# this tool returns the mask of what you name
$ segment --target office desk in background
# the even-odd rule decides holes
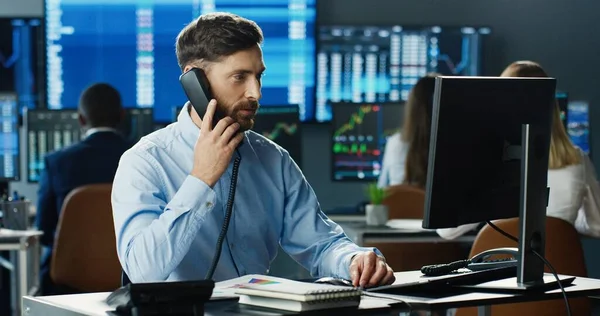
[[[346,234],[352,241],[361,246],[367,243],[438,243],[442,242],[465,243],[473,243],[476,236],[475,234],[468,234],[452,240],[447,240],[442,238],[433,230],[418,230],[410,228],[404,229],[393,228],[386,226],[367,226],[366,221],[355,220],[357,221],[336,221],[343,229]]]
[[[410,304],[412,311],[439,312],[454,308],[479,306],[479,316],[490,316],[490,305],[500,304],[530,302],[563,298],[560,290],[552,290],[552,291],[523,294],[504,294],[471,292],[459,294],[452,294],[442,297],[438,294],[434,297],[377,294],[386,297],[376,298],[367,296],[362,298],[360,309],[343,310],[344,315],[390,315],[392,312],[396,314],[408,310],[408,306],[404,302]],[[70,295],[38,297],[27,296],[23,298],[23,307],[25,315],[32,316],[42,315],[47,316],[80,316],[84,315],[99,316],[106,316],[108,311],[114,310],[103,301],[110,293],[91,293]],[[208,302],[205,306],[205,315],[241,315],[245,314],[262,315],[290,315],[298,313],[252,307],[248,307],[238,304],[236,300]],[[577,277],[571,286],[565,288],[569,297],[579,297],[592,296],[600,294],[600,280]],[[421,271],[395,272],[396,279],[398,283],[408,279],[413,280]],[[333,315],[335,310],[331,310]]]
[[[11,271],[11,303],[13,315],[21,315],[21,297],[28,295],[35,295],[39,288],[40,246],[39,239],[42,234],[42,231],[30,230],[24,231],[0,229],[0,251],[10,251],[10,262],[1,262],[0,266],[7,268]]]

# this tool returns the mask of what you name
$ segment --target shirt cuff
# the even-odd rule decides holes
[[[350,274],[350,266],[355,256],[361,253],[373,251],[376,255],[381,257],[384,258],[384,257],[380,251],[376,248],[364,247],[359,247],[358,249],[348,254],[342,261],[342,269],[340,270],[342,273],[342,277],[347,279],[350,280],[352,276]]]
[[[201,180],[193,176],[188,175],[172,199],[169,203],[168,207],[173,210],[187,211],[197,209],[204,207],[208,210],[212,209],[216,202],[216,192]]]

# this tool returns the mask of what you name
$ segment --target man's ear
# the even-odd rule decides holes
[[[79,113],[78,111],[78,121],[81,127],[85,127],[87,124],[87,122],[85,118],[80,111]]]

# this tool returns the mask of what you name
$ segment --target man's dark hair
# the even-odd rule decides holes
[[[79,109],[81,113],[85,118],[89,127],[107,127],[116,128],[120,123],[122,118],[123,108],[120,94],[115,88],[108,84],[104,83],[97,83],[86,88],[80,97],[79,104]]]
[[[216,12],[203,15],[188,24],[179,34],[176,41],[176,54],[179,66],[183,70],[189,64],[201,59],[208,62],[218,61],[220,58],[229,56],[237,52],[248,49],[258,44],[260,45],[263,40],[263,34],[261,29],[256,23],[252,21],[231,13]]]

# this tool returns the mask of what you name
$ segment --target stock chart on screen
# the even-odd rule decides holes
[[[489,28],[459,27],[450,28],[433,26],[429,27],[389,26],[329,26],[323,25],[318,28],[317,58],[316,105],[315,115],[317,121],[329,121],[332,117],[331,103],[336,102],[397,102],[406,101],[409,91],[419,78],[430,72],[436,72],[446,75],[482,75],[481,67],[482,43],[486,34],[490,33]]]
[[[377,179],[380,173],[382,160],[387,138],[399,130],[402,120],[404,108],[403,103],[341,103],[332,103],[332,179],[338,181],[351,180],[358,180],[373,181]]]
[[[299,106],[281,105],[283,106],[261,106],[258,112],[253,129],[256,132],[270,139],[288,151],[290,155],[299,166],[302,167],[302,147],[300,123],[298,116]]]
[[[43,58],[44,30],[41,24],[42,20],[39,18],[0,18],[0,92],[17,92],[18,108],[36,108],[44,105],[40,102],[43,98],[44,85],[43,82],[44,78],[43,74],[44,64]]]
[[[175,39],[184,26],[202,14],[218,11],[230,12],[255,21],[262,29],[264,35],[263,56],[267,69],[262,80],[262,104],[300,104],[300,120],[312,120],[314,116],[314,48],[315,0],[92,0],[46,0],[46,6],[48,109],[75,108],[81,91],[87,86],[98,81],[106,82],[116,87],[122,95],[124,104],[153,109],[156,121],[167,122],[171,120],[173,105],[185,104],[186,98],[178,79],[181,74],[175,55]]]

